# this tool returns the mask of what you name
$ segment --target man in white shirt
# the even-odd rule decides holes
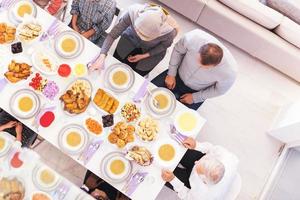
[[[211,35],[199,29],[196,29],[185,34],[176,44],[173,50],[169,64],[169,68],[151,81],[158,87],[166,87],[172,91],[178,100],[179,100],[188,107],[192,109],[197,110],[202,103],[207,99],[219,96],[225,94],[233,85],[236,79],[237,70],[235,59],[226,47],[221,42]]]
[[[164,181],[169,182],[167,186],[176,191],[180,199],[189,200],[224,200],[230,188],[233,181],[236,177],[237,173],[238,158],[227,150],[220,146],[215,146],[209,143],[197,143],[193,138],[189,138],[184,141],[184,146],[189,149],[183,158],[180,163],[184,167],[177,167],[174,172],[166,170],[162,170],[162,177]]]

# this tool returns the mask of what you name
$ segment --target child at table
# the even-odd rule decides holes
[[[64,2],[64,0],[33,0],[36,4],[45,10],[52,15],[55,16],[58,14]]]
[[[22,123],[18,122],[16,119],[6,112],[4,110],[0,109],[0,132],[3,131],[7,132],[15,137],[16,137],[16,141],[19,141],[22,145],[22,147],[30,147],[34,142],[37,137],[37,134],[27,127],[22,125]]]
[[[84,185],[80,188],[90,194],[93,197],[97,200],[129,200],[129,198],[124,195],[112,186],[98,177],[96,175],[89,171],[88,170],[85,176],[84,183]]]

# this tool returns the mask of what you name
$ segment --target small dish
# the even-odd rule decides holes
[[[44,50],[39,49],[35,51],[34,51],[32,55],[32,61],[33,65],[37,70],[46,75],[52,76],[53,75],[57,75],[57,71],[59,66],[58,60],[52,53],[47,50],[43,49]]]
[[[6,156],[6,155],[10,149],[12,145],[12,142],[4,135],[9,133],[7,133],[2,131],[1,133],[0,131],[0,157],[5,156]]]
[[[36,191],[32,193],[30,199],[31,200],[53,200],[53,198],[48,194],[44,192],[40,191]]]
[[[201,125],[202,123],[198,120],[200,120],[200,116],[198,112],[194,111],[195,110],[187,109],[189,110],[184,110],[177,113],[175,117],[174,125],[176,129],[177,130],[182,134],[186,136],[192,136],[198,133],[201,129]]]

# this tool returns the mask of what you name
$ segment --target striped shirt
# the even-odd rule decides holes
[[[95,34],[89,39],[96,44],[99,39],[104,41],[106,35],[104,30],[108,29],[112,22],[115,13],[116,7],[116,1],[114,0],[74,0],[72,4],[71,14],[74,15],[78,15],[77,25],[80,30],[80,32],[84,32],[89,30],[93,28],[95,30]]]

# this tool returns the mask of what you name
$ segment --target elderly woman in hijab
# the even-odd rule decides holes
[[[180,162],[179,166],[175,169],[174,173],[167,170],[162,170],[162,179],[167,182],[167,186],[177,192],[179,198],[186,200],[196,200],[200,199],[207,200],[225,200],[232,184],[237,175],[238,158],[227,150],[220,146],[215,146],[209,143],[197,143],[193,138],[187,138],[184,142],[184,146],[189,149]]]
[[[127,64],[136,72],[143,76],[147,75],[164,57],[168,48],[172,45],[174,39],[178,32],[178,26],[175,20],[171,17],[167,11],[160,6],[152,4],[147,4],[143,5],[139,4],[134,5],[129,7],[128,11],[123,15],[108,35],[105,40],[101,50],[101,53],[97,60],[91,65],[90,70],[97,70],[103,68],[106,56],[113,42],[120,36],[122,36],[117,46],[114,56],[115,57],[122,62]]]

